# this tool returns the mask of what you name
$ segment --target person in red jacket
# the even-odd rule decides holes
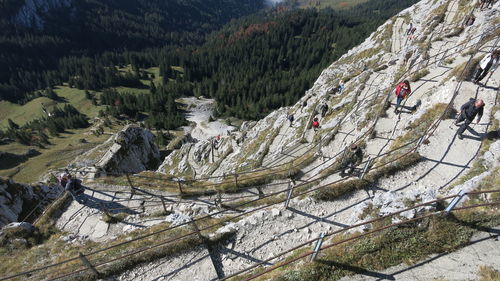
[[[396,102],[396,106],[394,112],[395,113],[397,114],[398,112],[398,108],[400,105],[403,99],[407,98],[407,96],[411,93],[411,89],[410,84],[408,80],[404,80],[403,82],[399,83],[396,87],[394,91],[397,98]]]
[[[315,131],[318,130],[318,129],[320,126],[319,122],[317,117],[316,117],[313,119],[312,126]]]

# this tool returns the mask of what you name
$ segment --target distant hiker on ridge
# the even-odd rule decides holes
[[[411,21],[408,25],[408,28],[406,32],[406,35],[410,35],[411,31],[413,27],[413,25]]]
[[[396,106],[394,112],[395,113],[397,114],[398,113],[398,109],[403,99],[407,98],[410,93],[411,93],[411,89],[410,84],[408,80],[404,80],[404,81],[398,84],[394,90],[394,92],[397,98],[396,102]]]
[[[416,27],[413,27],[409,33],[410,34],[406,34],[408,35],[408,40],[412,40],[414,38],[414,34],[416,31]]]
[[[292,114],[288,114],[287,118],[289,122],[289,127],[292,127],[294,119],[294,115]]]
[[[495,70],[498,66],[499,62],[500,50],[496,50],[491,53],[487,55],[481,60],[475,73],[473,83],[478,84],[488,73],[491,69],[494,73]]]
[[[457,132],[458,138],[463,140],[463,133],[472,122],[477,114],[478,115],[477,122],[478,125],[483,114],[484,105],[484,101],[480,99],[478,100],[471,98],[468,102],[462,105],[459,117],[457,119],[454,124],[460,127]],[[463,121],[465,122],[459,125]]]
[[[359,165],[362,161],[363,156],[363,152],[362,149],[355,144],[352,144],[349,148],[349,150],[346,155],[345,159],[342,161],[341,166],[341,171],[340,176],[343,177],[352,174],[352,173],[357,165]],[[346,172],[347,169],[347,174]]]

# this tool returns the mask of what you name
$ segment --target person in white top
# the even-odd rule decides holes
[[[500,50],[496,50],[491,53],[487,55],[481,60],[475,73],[473,82],[476,84],[480,82],[488,73],[490,70],[495,71],[495,70],[498,66],[499,62]]]

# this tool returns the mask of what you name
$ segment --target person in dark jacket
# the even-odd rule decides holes
[[[341,164],[341,171],[340,176],[343,177],[347,175],[352,173],[357,165],[359,165],[362,161],[363,157],[363,153],[362,149],[355,144],[352,144],[349,148],[349,150]]]
[[[328,105],[326,103],[322,103],[324,104],[321,104],[320,109],[322,118],[323,117],[325,117],[328,111]]]
[[[288,113],[287,118],[289,122],[289,126],[292,127],[294,119],[294,115],[293,114],[289,114]]]
[[[463,133],[472,122],[477,114],[477,123],[479,123],[482,117],[483,113],[484,105],[484,101],[480,99],[476,100],[476,99],[471,98],[468,102],[462,105],[461,108],[460,114],[456,121],[455,120],[455,125],[460,127],[457,132],[458,138],[463,140]],[[462,122],[462,124],[458,124]]]

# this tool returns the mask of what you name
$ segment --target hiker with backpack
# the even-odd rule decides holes
[[[498,67],[500,54],[500,50],[496,50],[491,53],[487,55],[481,60],[475,73],[473,82],[474,84],[478,84],[488,73],[491,70],[496,71],[494,70]]]
[[[397,98],[396,102],[396,106],[394,112],[396,114],[398,113],[398,109],[403,99],[407,98],[410,93],[411,93],[411,89],[410,84],[408,80],[404,80],[404,81],[398,84],[394,90],[394,92]]]
[[[288,113],[287,118],[289,122],[289,127],[292,127],[294,119],[294,115],[293,114],[289,114]]]
[[[457,119],[454,124],[460,127],[457,132],[458,138],[462,140],[464,132],[472,122],[476,116],[478,116],[477,121],[478,125],[483,115],[484,107],[484,101],[480,99],[477,100],[472,97],[468,102],[462,105],[460,113]],[[462,122],[462,124],[458,124]]]
[[[328,105],[326,103],[322,103],[320,107],[321,116],[324,117],[325,117],[328,110]]]
[[[341,164],[341,171],[340,176],[343,177],[352,174],[353,170],[354,172],[355,167],[361,163],[363,158],[363,152],[361,148],[357,145],[356,144],[352,144],[349,148],[344,159]]]
[[[319,117],[315,117],[313,120],[312,125],[312,129],[313,127],[314,131],[316,131],[320,128],[320,124],[318,118]]]
[[[72,197],[75,201],[79,202],[81,201],[79,197],[80,195],[84,193],[84,188],[81,184],[81,182],[79,179],[73,178],[67,169],[65,169],[65,170],[58,178],[59,183],[65,190],[69,192]]]

